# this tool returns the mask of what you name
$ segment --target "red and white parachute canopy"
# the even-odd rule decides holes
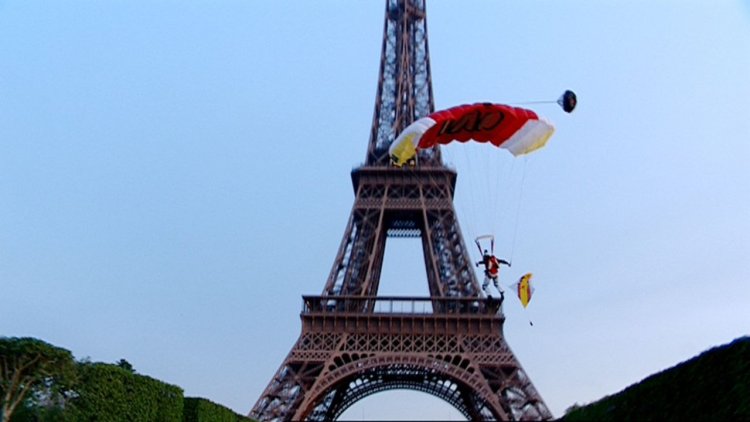
[[[400,167],[414,158],[418,150],[434,147],[439,144],[447,144],[454,141],[465,142],[472,140],[477,142],[488,143],[506,149],[516,156],[532,152],[544,146],[555,131],[554,126],[549,122],[541,118],[534,112],[527,109],[500,104],[486,103],[467,104],[436,112],[415,121],[402,131],[390,146],[389,154],[394,165]]]

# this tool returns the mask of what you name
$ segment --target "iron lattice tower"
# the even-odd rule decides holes
[[[413,121],[434,111],[424,0],[387,0],[379,79],[373,121],[365,164],[351,172],[355,201],[333,266],[321,296],[303,296],[301,335],[249,414],[259,420],[334,420],[361,398],[386,390],[407,389],[422,391],[446,400],[470,420],[552,419],[550,412],[506,342],[503,333],[504,316],[499,302],[482,298],[469,254],[464,242],[453,205],[456,173],[443,165],[439,148],[419,152],[417,166],[402,168],[390,167],[387,149],[398,133]],[[383,297],[377,295],[387,237],[421,237],[430,297]]]

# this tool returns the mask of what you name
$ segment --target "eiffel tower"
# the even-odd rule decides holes
[[[547,420],[553,417],[505,340],[503,333],[504,316],[499,301],[483,297],[452,205],[457,173],[443,165],[439,147],[419,152],[416,165],[398,169],[390,165],[388,147],[398,133],[413,121],[434,111],[424,0],[386,0],[384,35],[375,108],[365,164],[350,173],[356,198],[332,269],[320,296],[303,296],[301,335],[248,415],[257,420],[334,420],[358,400],[382,391],[404,389],[424,392],[445,400],[470,420]],[[421,238],[430,297],[386,297],[377,295],[386,243],[387,237]]]

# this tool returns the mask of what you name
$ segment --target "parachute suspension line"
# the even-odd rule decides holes
[[[492,154],[493,160],[489,164],[488,174],[490,178],[488,185],[489,190],[488,199],[490,202],[490,209],[491,227],[492,231],[491,233],[496,234],[498,221],[496,217],[498,213],[498,197],[500,196],[498,191],[499,187],[498,184],[502,170],[501,166],[502,160],[498,160],[497,154]],[[491,151],[495,153],[499,151]]]
[[[533,101],[513,102],[509,104],[517,105],[540,104],[549,104],[556,103],[562,108],[565,113],[570,113],[576,108],[577,102],[577,96],[574,92],[570,90],[566,90],[556,101],[548,100]]]
[[[471,155],[467,164],[467,169],[469,170],[472,184],[471,191],[475,191],[480,196],[476,201],[472,200],[472,207],[478,215],[474,217],[479,230],[472,233],[472,237],[488,234],[494,234],[496,229],[497,221],[497,198],[498,194],[496,184],[500,178],[500,166],[497,165],[502,161],[497,159],[497,155],[485,149],[485,145],[476,143],[466,145],[463,149],[468,150]]]
[[[495,154],[486,153],[480,155],[483,162],[483,168],[482,168],[486,181],[485,186],[486,190],[484,211],[491,220],[490,225],[491,233],[495,233],[497,221],[495,217],[496,215],[495,201],[494,200],[497,196],[497,192],[493,190],[494,186],[493,181],[498,177],[493,177],[497,172],[497,162]]]
[[[477,217],[475,207],[477,199],[473,187],[469,184],[462,187],[462,195],[468,195],[468,206],[463,201],[454,201],[455,206],[460,202],[461,202],[461,211],[467,210],[467,212],[464,216],[471,239],[476,236],[476,225]],[[461,166],[463,176],[460,180],[471,180],[471,176],[469,172],[471,161],[468,150],[469,148],[460,147],[459,149],[463,152],[464,160],[463,167],[456,163],[456,170],[457,172]]]
[[[477,163],[475,149],[468,145],[461,144],[454,147],[453,151],[461,150],[463,161],[462,163],[456,163],[456,171],[461,171],[459,178],[461,182],[456,191],[460,193],[464,199],[454,202],[455,205],[461,204],[460,209],[466,223],[468,237],[472,239],[482,233],[478,233],[478,228],[482,226],[479,218],[478,209],[482,207],[481,201],[483,193],[479,188],[477,181],[477,172],[481,171]]]
[[[516,165],[516,160],[510,160],[510,166],[501,177],[498,177],[498,180],[502,180],[503,184],[502,185],[503,189],[502,195],[498,193],[495,196],[495,200],[496,204],[500,201],[501,197],[506,197],[509,191],[510,181],[512,180]],[[508,216],[509,212],[507,211],[507,207],[503,207],[501,211],[497,204],[496,207],[498,218],[496,219],[499,224],[501,228],[505,226]],[[493,234],[497,228],[493,226]]]
[[[493,208],[494,212],[493,219],[494,224],[493,227],[493,233],[496,233],[498,223],[502,228],[502,218],[494,218],[501,215],[500,208],[501,195],[501,191],[507,189],[507,181],[510,177],[505,173],[509,170],[506,167],[506,160],[501,157],[502,153],[498,153],[496,159],[495,158],[497,170],[496,175],[492,178],[494,179],[493,194]],[[512,166],[513,162],[511,159],[511,166],[510,171],[512,171]]]
[[[498,227],[504,227],[505,222],[512,213],[498,206],[508,192],[508,181],[515,166],[515,160],[510,160],[510,166],[501,152],[487,151],[482,144],[462,143],[454,148],[445,145],[443,150],[455,160],[456,170],[461,170],[460,185],[457,190],[459,199],[454,202],[457,210],[464,216],[468,237],[472,238],[487,234],[496,234]]]
[[[538,101],[532,101],[512,102],[507,103],[510,104],[519,105],[540,104],[553,104],[558,102],[555,100],[540,100]]]
[[[526,175],[526,170],[528,159],[528,157],[523,157],[523,167],[521,185],[519,193],[515,220],[513,238],[511,248],[510,262],[512,263],[513,259],[518,230],[520,215],[522,201],[525,181]]]
[[[458,145],[440,145],[445,158],[451,161],[455,171],[460,173],[453,200],[456,216],[463,233],[472,239],[481,234],[477,232],[478,223],[481,228],[481,221],[477,219],[477,207],[485,207],[485,203],[480,203],[483,199],[486,203],[488,198],[483,198],[483,177],[486,172],[481,169],[483,163],[473,145],[462,144]],[[435,177],[430,176],[431,183]]]

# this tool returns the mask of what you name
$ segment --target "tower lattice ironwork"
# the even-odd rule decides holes
[[[320,296],[303,296],[302,333],[250,412],[250,417],[260,420],[334,420],[361,398],[383,391],[401,389],[421,391],[443,399],[471,420],[499,420],[552,419],[552,415],[504,339],[501,302],[483,296],[452,205],[457,173],[443,165],[439,148],[419,152],[417,165],[399,169],[390,165],[387,149],[398,133],[413,121],[434,111],[424,0],[387,0],[378,88],[366,162],[351,173],[356,198],[331,272]],[[377,295],[386,242],[389,237],[421,238],[430,297],[383,297]]]

